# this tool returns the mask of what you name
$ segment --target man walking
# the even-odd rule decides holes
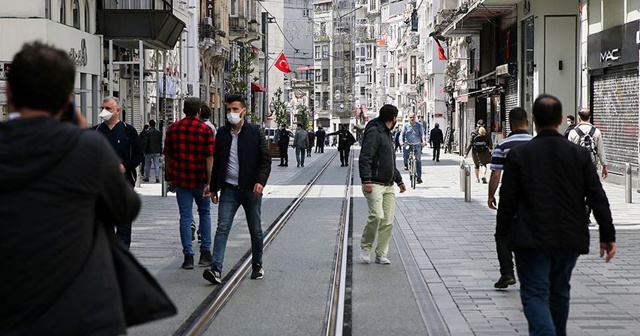
[[[492,153],[491,164],[491,172],[488,189],[488,207],[495,210],[497,209],[495,195],[500,181],[506,158],[510,150],[516,146],[528,142],[533,137],[527,133],[529,124],[526,111],[520,107],[516,107],[509,112],[509,122],[512,131],[507,138],[500,141]],[[494,288],[503,289],[516,283],[512,254],[508,246],[508,237],[505,235],[500,235],[496,232],[495,237],[497,255],[500,267],[500,279],[494,284]]]
[[[225,99],[227,107],[227,124],[219,129],[216,139],[216,149],[214,159],[214,165],[211,183],[211,196],[213,204],[219,204],[218,215],[218,224],[214,240],[212,268],[204,271],[203,277],[210,282],[216,284],[221,283],[221,275],[228,236],[236,213],[241,205],[244,210],[251,238],[252,254],[252,268],[251,279],[262,279],[264,275],[262,260],[263,246],[263,234],[261,220],[261,211],[262,193],[270,174],[271,168],[271,161],[264,132],[258,125],[250,124],[243,119],[246,113],[246,105],[243,95],[228,95]]]
[[[409,113],[409,123],[405,124],[403,128],[401,138],[404,142],[403,149],[403,158],[405,170],[408,170],[408,163],[410,144],[413,145],[413,150],[417,165],[416,169],[417,183],[422,183],[421,175],[422,175],[421,151],[424,135],[424,130],[421,124],[416,121],[415,113]]]
[[[330,135],[334,135],[334,143],[337,136],[338,140],[338,149],[340,156],[341,166],[348,166],[349,156],[351,146],[355,143],[355,139],[352,134],[348,130],[348,125],[342,125],[338,131],[327,134]]]
[[[314,147],[315,133],[313,130],[313,128],[309,128],[307,132],[308,141],[308,145],[307,149],[306,154],[307,157],[311,157],[311,149]]]
[[[144,157],[143,150],[138,133],[134,127],[120,120],[121,109],[118,98],[112,97],[106,97],[102,103],[102,109],[100,116],[103,120],[103,122],[93,127],[94,130],[104,135],[118,155],[121,161],[119,165],[119,169],[124,175],[129,184],[133,187],[137,178],[136,167],[140,164]],[[122,223],[117,226],[116,234],[128,248],[131,244],[131,231],[132,223]]]
[[[323,128],[322,126],[318,126],[318,129],[315,134],[316,139],[316,143],[315,152],[318,153],[324,153],[324,149],[325,143],[326,133]]]
[[[308,140],[307,131],[303,128],[301,123],[298,123],[296,133],[295,133],[293,146],[295,149],[296,153],[297,167],[304,167],[305,153],[308,147]]]
[[[563,119],[561,102],[555,97],[543,94],[536,99],[533,105],[533,117],[538,135],[530,141],[510,149],[505,163],[497,219],[496,234],[509,236],[509,247],[514,251],[520,286],[520,294],[524,313],[528,322],[530,335],[566,335],[566,326],[569,313],[570,279],[579,254],[588,253],[590,237],[584,210],[585,202],[593,207],[599,226],[600,256],[605,256],[608,263],[616,254],[615,232],[608,201],[588,152],[579,146],[568,141],[558,131]]]
[[[431,145],[433,149],[433,156],[432,161],[434,161],[439,162],[440,151],[441,145],[444,141],[443,133],[441,129],[440,130],[439,125],[440,124],[436,123],[434,128],[430,131],[429,140]]]
[[[214,146],[213,131],[200,118],[201,100],[195,97],[188,97],[184,103],[185,118],[170,125],[166,133],[164,153],[167,167],[167,179],[175,187],[176,197],[180,215],[179,225],[181,242],[184,256],[183,269],[194,269],[194,252],[192,246],[193,201],[197,205],[199,217],[199,231],[201,238],[199,266],[208,266],[211,262],[211,235],[210,198],[209,185],[213,164]]]
[[[281,163],[278,165],[280,166],[288,167],[288,153],[289,143],[291,135],[289,131],[282,125],[279,130],[278,137],[278,143],[280,159]]]
[[[159,183],[160,171],[160,162],[159,164],[160,155],[162,152],[162,134],[159,130],[155,128],[156,124],[155,120],[149,120],[149,128],[145,135],[146,144],[145,145],[145,173],[143,181],[145,182],[149,182],[150,172],[151,163],[153,163],[156,181],[154,182]]]
[[[576,126],[575,121],[575,117],[572,115],[567,115],[567,129],[565,130],[564,137],[568,139],[570,133]]]
[[[402,194],[407,189],[402,181],[401,173],[396,169],[395,150],[391,132],[397,120],[398,110],[394,105],[384,105],[380,110],[378,117],[368,122],[365,128],[359,159],[359,169],[363,192],[367,202],[369,212],[366,224],[361,239],[361,245],[360,260],[367,264],[371,261],[370,256],[377,233],[378,241],[375,251],[376,255],[375,262],[387,266],[391,262],[387,257],[389,242],[392,232],[395,209],[395,195],[393,183],[397,184]]]
[[[590,110],[585,108],[578,113],[580,123],[573,128],[569,133],[568,140],[572,142],[580,145],[586,148],[590,154],[596,168],[599,163],[602,167],[602,178],[605,179],[608,177],[608,171],[605,152],[604,151],[604,147],[603,136],[600,130],[590,123]]]

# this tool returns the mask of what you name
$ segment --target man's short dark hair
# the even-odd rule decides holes
[[[379,112],[378,120],[382,121],[380,122],[385,122],[392,121],[394,117],[397,117],[398,113],[398,109],[394,105],[386,104],[381,107],[381,108]]]
[[[227,94],[225,97],[225,103],[230,104],[234,102],[240,102],[243,107],[246,107],[246,102],[244,96],[240,94]]]
[[[210,118],[212,114],[212,111],[208,104],[204,102],[202,102],[201,105],[200,117],[205,120]]]
[[[562,119],[562,107],[561,103],[558,98],[554,96],[546,94],[542,94],[535,99],[533,106],[533,115],[535,119],[537,126],[542,128],[547,127],[553,127],[558,126]]]
[[[297,126],[301,128],[303,127],[302,123],[297,123]]]
[[[190,116],[196,116],[200,109],[201,103],[200,99],[196,97],[189,97],[185,99],[184,104],[184,111],[185,115]]]
[[[573,122],[575,122],[575,117],[572,115],[567,115],[567,118]]]
[[[36,42],[24,44],[22,48],[13,58],[11,70],[8,75],[8,82],[11,92],[11,101],[16,109],[28,108],[38,110],[43,110],[55,115],[66,106],[74,85],[76,72],[75,65],[69,57],[67,52],[36,41]]]
[[[590,110],[585,108],[583,109],[581,109],[578,113],[580,120],[584,121],[588,121],[590,118]]]
[[[150,127],[154,127],[155,129],[156,124],[155,120],[149,120],[149,125]]]
[[[521,107],[517,107],[512,109],[509,113],[509,121],[513,129],[517,126],[522,126],[526,124],[527,120],[527,115],[526,111],[522,108]]]

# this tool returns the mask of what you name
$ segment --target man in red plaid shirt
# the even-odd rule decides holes
[[[192,208],[194,199],[198,208],[200,232],[202,239],[200,247],[201,254],[198,266],[208,266],[211,262],[211,237],[210,196],[209,187],[213,162],[214,144],[213,131],[199,117],[201,105],[200,99],[193,97],[188,97],[184,103],[185,118],[169,126],[166,134],[164,152],[167,168],[167,179],[175,188],[180,217],[180,236],[183,249],[184,261],[181,267],[185,269],[194,269],[194,253],[192,247],[192,239],[191,224],[193,220]]]

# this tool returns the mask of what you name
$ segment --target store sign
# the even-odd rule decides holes
[[[588,38],[588,54],[587,63],[590,70],[606,68],[625,64],[638,63],[638,45],[640,41],[640,32],[638,28],[640,21],[636,20],[627,24],[616,26],[598,33],[589,35]]]
[[[86,40],[83,38],[81,41],[80,49],[76,50],[75,48],[71,48],[69,52],[69,56],[76,65],[77,66],[86,66],[88,63]]]

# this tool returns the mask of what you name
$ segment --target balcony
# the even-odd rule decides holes
[[[446,5],[440,9],[436,18],[436,25],[434,29],[442,35],[469,35],[476,34],[482,29],[482,25],[493,18],[509,15],[516,10],[516,4],[521,0],[474,0],[460,4],[459,7],[457,2],[452,0],[442,0]]]
[[[103,0],[97,11],[97,29],[96,34],[102,34],[105,40],[115,40],[118,45],[131,48],[137,48],[139,39],[143,41],[150,47],[156,49],[173,49],[185,27],[185,23],[173,14],[173,9],[170,3],[166,1],[163,2],[164,6],[157,7],[154,5],[147,8],[128,8],[121,4],[111,1]]]
[[[259,23],[254,19],[247,21],[247,18],[245,16],[239,15],[241,16],[229,16],[229,29],[230,33],[229,36],[232,41],[240,41],[246,43],[260,39],[260,35],[258,29]]]

